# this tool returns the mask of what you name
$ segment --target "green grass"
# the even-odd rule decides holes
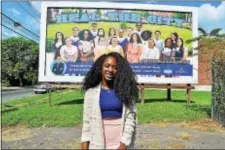
[[[184,41],[194,38],[192,36],[192,31],[188,29],[176,27],[174,26],[160,25],[148,24],[144,24],[142,30],[151,30],[152,32],[152,37],[155,38],[154,32],[157,30],[160,30],[162,34],[160,38],[165,39],[170,36],[172,32],[176,32],[178,33],[180,37],[182,37]],[[63,23],[59,24],[49,24],[47,28],[47,39],[53,39],[55,38],[55,34],[58,30],[59,31],[63,32],[65,36],[72,36],[72,28],[76,26],[80,28],[80,30],[85,29],[91,29],[91,23],[78,23],[80,24],[74,23]],[[120,23],[114,22],[98,22],[98,26],[100,29],[100,27],[104,29],[107,37],[108,33],[109,28],[114,28],[119,29],[120,27]],[[135,24],[131,23],[127,23],[128,28],[129,27],[133,27],[133,29],[137,29],[135,28]],[[192,44],[186,45],[186,43],[185,42],[185,46],[189,47]]]
[[[67,90],[63,92],[52,93],[52,107],[48,107],[48,94],[44,94],[38,96],[15,100],[2,104],[2,126],[13,126],[19,124],[24,124],[30,127],[50,126],[67,127],[81,125],[82,120],[83,104],[83,94],[78,90]],[[137,103],[138,113],[138,120],[139,124],[154,122],[172,122],[193,121],[200,120],[205,118],[209,118],[210,106],[210,92],[198,92],[196,91],[192,92],[192,101],[193,101],[189,107],[186,106],[186,96],[185,91],[172,91],[172,95],[173,101],[169,102],[165,100],[166,95],[166,91],[152,90],[145,90],[145,104]],[[8,111],[4,111],[11,106],[18,109],[13,109]]]

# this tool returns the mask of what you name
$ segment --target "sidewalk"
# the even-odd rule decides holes
[[[225,146],[225,129],[213,121],[199,121],[201,122],[183,123],[174,124],[168,123],[154,123],[142,125],[138,125],[137,132],[136,148],[139,149],[223,149]],[[28,128],[21,126],[20,127],[16,126],[16,127],[7,128],[3,128],[2,132],[3,136],[2,142],[2,148],[5,149],[69,149],[80,149],[81,126],[74,127],[68,128],[70,127],[52,127]]]

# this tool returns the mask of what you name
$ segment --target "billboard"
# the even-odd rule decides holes
[[[198,36],[198,23],[197,8],[191,7],[171,6],[147,4],[96,2],[58,2],[43,2],[42,8],[41,25],[40,53],[39,64],[39,81],[44,82],[64,82],[81,83],[84,77],[96,59],[102,55],[111,52],[118,52],[127,60],[138,78],[138,83],[174,83],[178,84],[189,83],[198,83],[198,62],[197,51],[192,48],[197,46],[197,42],[188,44],[185,42],[188,40]]]

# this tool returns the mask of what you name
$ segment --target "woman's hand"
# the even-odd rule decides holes
[[[119,150],[126,150],[127,148],[125,144],[121,143],[120,142],[120,146],[116,149]]]
[[[85,142],[81,143],[81,150],[88,150],[89,148],[89,142]]]

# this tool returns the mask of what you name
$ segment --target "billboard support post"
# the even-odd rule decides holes
[[[167,100],[169,101],[173,100],[171,98],[171,88],[167,88]],[[169,86],[171,86],[171,84],[166,84]]]
[[[49,107],[53,106],[51,104],[51,86],[48,91],[49,95]]]

